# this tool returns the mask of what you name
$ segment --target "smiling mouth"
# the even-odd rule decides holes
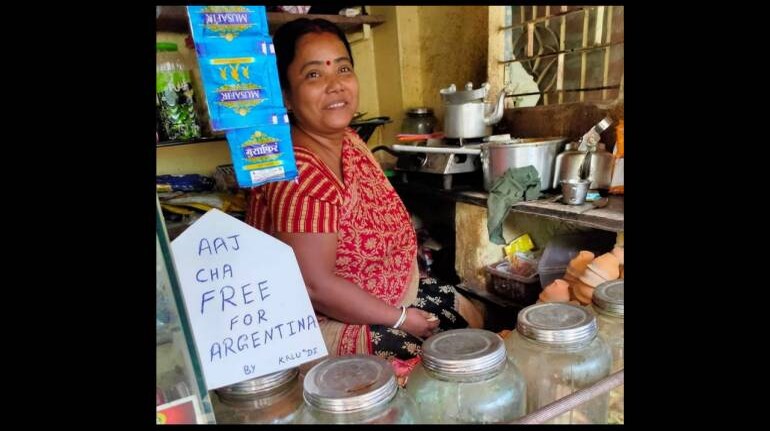
[[[336,102],[327,106],[325,109],[339,109],[344,107],[347,106],[347,102],[343,101],[339,101],[341,102]]]

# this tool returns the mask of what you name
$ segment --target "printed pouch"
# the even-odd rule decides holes
[[[265,6],[187,6],[188,14],[192,31],[193,39],[200,42],[207,40],[215,40],[227,43],[236,41],[243,37],[256,36],[269,36],[269,31]]]
[[[259,54],[275,56],[275,50],[272,41],[269,37],[244,37],[229,43],[216,40],[194,40],[197,57],[236,57],[251,56]]]
[[[259,119],[262,114],[261,109],[275,110],[284,108],[274,55],[251,54],[246,56],[234,57],[201,57],[199,61],[212,129],[217,131],[254,126],[263,123]]]
[[[237,181],[240,187],[255,187],[266,183],[276,181],[291,180],[297,177],[296,164],[292,144],[288,116],[285,109],[270,111],[260,110],[260,124],[256,126],[230,130],[226,133]]]

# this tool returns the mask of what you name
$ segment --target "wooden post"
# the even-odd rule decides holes
[[[584,12],[583,30],[582,39],[582,48],[587,48],[588,44],[589,11],[587,8]],[[586,53],[585,51],[581,53],[581,63],[580,84],[580,88],[585,88],[586,66]],[[579,100],[583,103],[585,92],[579,92]]]
[[[594,45],[600,45],[602,42],[603,26],[605,6],[600,6],[597,8],[596,23],[596,28],[595,32]]]
[[[364,23],[361,29],[361,33],[357,32],[352,35],[347,37],[349,45],[361,41],[369,40],[371,37],[371,25]]]
[[[603,86],[607,86],[608,82],[609,64],[610,55],[611,51],[611,46],[605,49],[604,58],[604,67],[603,82]],[[608,9],[606,40],[605,43],[608,44],[611,42],[612,26],[613,6],[609,6]],[[602,90],[602,99],[605,100],[607,99],[607,90]]]
[[[501,89],[505,89],[511,78],[507,76],[509,67],[507,63],[501,65],[501,58],[505,60],[505,42],[507,38],[511,38],[511,30],[503,30],[506,23],[505,19],[507,6],[490,5],[488,8],[488,18],[489,38],[487,48],[487,81],[490,85],[490,89],[489,94],[498,94]],[[512,98],[506,98],[503,106],[510,107],[512,102]]]
[[[548,95],[545,93],[544,88],[541,88],[541,84],[539,80],[538,83],[538,89],[539,87],[543,93],[543,105],[548,105]],[[547,17],[548,15],[549,10],[549,6],[545,6],[545,13],[544,17]],[[534,62],[533,67],[537,67],[540,63],[539,59]],[[544,22],[543,20],[543,26],[546,27],[548,26],[548,21],[547,18]]]
[[[534,23],[528,23],[527,26],[527,45],[526,56],[531,58],[534,54]]]
[[[558,56],[557,79],[557,90],[562,90],[564,82],[564,65],[565,57],[563,53]],[[560,27],[559,48],[560,52],[565,50],[566,26],[566,16],[562,14],[561,19]],[[559,104],[563,103],[564,92],[560,91],[558,93],[558,102]],[[562,12],[566,12],[567,6],[562,6]]]

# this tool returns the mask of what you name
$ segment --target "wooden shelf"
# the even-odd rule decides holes
[[[187,12],[185,6],[157,6],[160,10],[160,14],[156,20],[156,31],[164,31],[180,33],[191,33],[189,23]]]
[[[294,14],[278,12],[267,12],[269,30],[272,35],[276,29],[287,22],[300,18],[323,18],[336,24],[346,33],[360,30],[365,23],[373,27],[385,22],[384,17],[377,15],[365,15],[353,17],[347,17],[338,15]],[[190,33],[189,22],[185,6],[160,6],[160,14],[156,21],[156,31],[165,31],[181,33]]]
[[[594,208],[590,202],[582,205],[567,205],[560,202],[553,202],[553,196],[533,201],[523,201],[513,205],[511,211],[526,214],[546,217],[568,222],[587,227],[614,232],[624,232],[624,196],[610,195],[607,206],[600,208]],[[463,201],[479,205],[486,206],[486,201],[489,194],[486,192],[458,192],[458,201]]]
[[[222,141],[226,141],[226,136],[222,136],[218,137],[203,137],[190,140],[161,141],[155,145],[159,148],[162,147],[177,146],[211,142]]]
[[[624,196],[610,195],[608,205],[603,208],[595,208],[589,203],[574,206],[552,201],[554,196],[550,195],[541,200],[520,202],[512,206],[511,211],[521,213],[551,218],[587,227],[614,232],[624,232]],[[486,207],[489,193],[484,191],[454,190],[443,190],[421,184],[416,182],[402,183],[397,180],[392,180],[393,186],[400,193],[415,193],[440,199],[447,199],[471,204]]]
[[[385,22],[384,17],[377,15],[367,15],[352,17],[348,17],[336,15],[300,14],[294,14],[274,12],[267,12],[269,29],[272,35],[277,28],[286,23],[299,18],[306,18],[311,19],[320,18],[325,19],[337,25],[346,33],[360,30],[364,24],[368,24],[373,27]]]
[[[609,203],[604,208],[594,208],[591,203],[580,205],[567,205],[547,199],[528,202],[522,202],[513,206],[512,211],[528,214],[547,217],[573,223],[579,225],[614,232],[624,232],[624,196],[609,196]]]

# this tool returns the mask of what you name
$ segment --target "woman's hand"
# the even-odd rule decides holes
[[[400,329],[402,329],[411,335],[421,338],[426,338],[430,337],[438,326],[439,322],[438,318],[432,314],[416,308],[407,308],[406,319]]]

